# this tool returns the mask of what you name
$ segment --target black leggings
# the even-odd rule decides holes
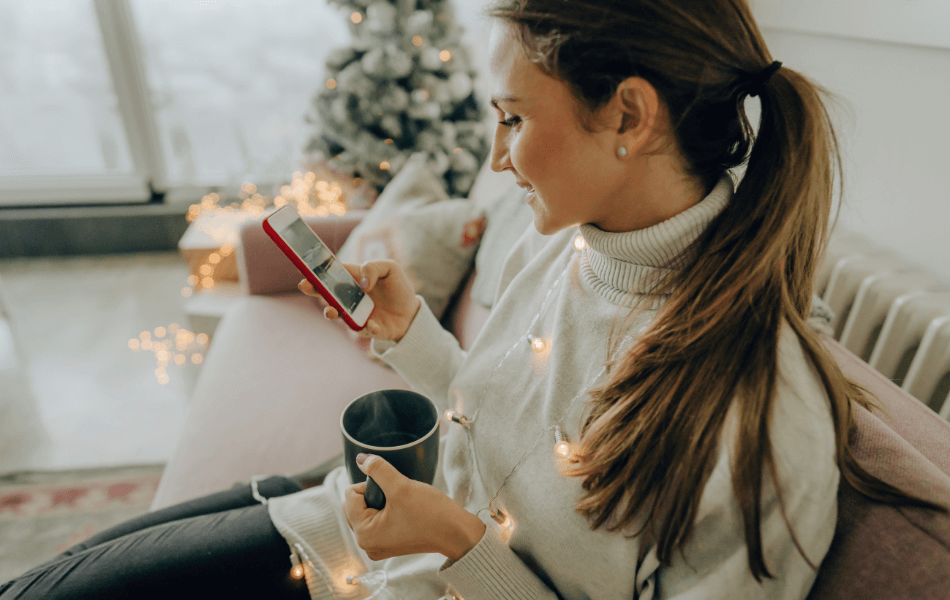
[[[305,580],[291,578],[290,548],[271,521],[266,507],[253,498],[250,486],[240,486],[140,516],[102,532],[62,553],[50,561],[0,586],[0,600],[27,599],[61,600],[70,599],[143,599],[242,597],[300,600],[310,599]],[[298,483],[283,477],[272,477],[258,482],[258,492],[265,497],[275,497],[301,491]]]

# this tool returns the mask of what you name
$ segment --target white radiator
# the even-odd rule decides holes
[[[950,282],[932,274],[862,236],[848,232],[835,231],[817,276],[817,292],[836,315],[832,323],[835,338],[845,347],[945,418],[950,419]]]

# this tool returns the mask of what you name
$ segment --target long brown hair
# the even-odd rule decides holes
[[[643,524],[644,547],[655,541],[660,563],[670,565],[672,553],[690,537],[703,489],[715,463],[726,414],[735,402],[739,414],[732,484],[743,518],[750,570],[757,580],[772,576],[764,562],[760,525],[760,504],[765,473],[779,482],[768,430],[777,387],[779,335],[784,323],[790,324],[828,393],[836,441],[836,460],[843,477],[859,492],[875,500],[942,510],[947,508],[907,494],[870,474],[857,463],[848,444],[853,425],[852,402],[871,407],[867,395],[843,375],[815,332],[806,323],[812,299],[816,265],[824,249],[836,177],[840,180],[841,162],[834,131],[819,87],[792,69],[782,68],[760,86],[752,83],[773,61],[745,0],[508,0],[490,9],[490,15],[513,24],[527,53],[543,70],[565,82],[589,117],[606,105],[624,79],[638,75],[654,86],[669,111],[673,134],[690,171],[709,191],[724,172],[748,162],[732,201],[678,261],[683,264],[657,285],[672,292],[647,331],[623,357],[611,363],[610,379],[593,393],[581,431],[583,452],[571,473],[583,479],[584,493],[575,508],[589,517],[592,527],[620,530],[636,522]],[[761,101],[761,119],[757,135],[745,114],[744,99],[757,91]],[[788,524],[779,488],[779,505]],[[805,556],[790,527],[792,539]]]

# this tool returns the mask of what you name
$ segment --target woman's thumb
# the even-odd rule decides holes
[[[358,454],[356,458],[357,464],[363,473],[372,478],[385,493],[387,488],[398,481],[399,479],[404,477],[396,468],[383,458],[376,455]]]

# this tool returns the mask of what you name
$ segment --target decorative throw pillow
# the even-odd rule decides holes
[[[423,297],[436,317],[441,318],[450,300],[469,271],[484,230],[486,221],[483,209],[466,200],[445,200],[401,211],[374,229],[352,232],[347,243],[353,242],[354,247],[350,261],[358,263],[374,260],[392,259],[399,263],[406,271],[418,294]]]
[[[487,308],[491,308],[504,265],[504,260],[522,234],[533,220],[533,211],[525,201],[526,190],[514,186],[511,191],[501,196],[488,210],[488,223],[480,246],[475,258],[476,273],[471,292],[472,300]]]
[[[442,183],[433,175],[426,165],[426,154],[416,153],[410,157],[397,175],[387,184],[373,206],[347,239],[337,254],[339,258],[345,262],[354,262],[356,245],[355,241],[361,234],[379,227],[402,211],[448,199]]]

